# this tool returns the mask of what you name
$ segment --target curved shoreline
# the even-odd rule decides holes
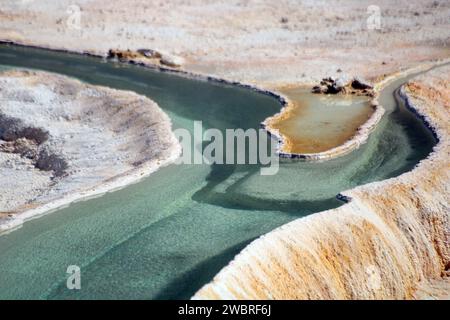
[[[401,87],[399,97],[412,112],[425,123],[438,140],[433,152],[412,170],[397,177],[360,186],[340,193],[339,197],[348,203],[338,208],[317,213],[282,226],[255,240],[243,250],[206,285],[194,295],[192,299],[402,299],[415,297],[415,291],[430,279],[439,279],[449,275],[450,259],[450,218],[448,214],[448,195],[446,191],[449,185],[448,160],[449,140],[448,113],[442,105],[433,106],[433,101],[415,100],[412,92],[405,90],[409,82]],[[429,76],[435,69],[421,76]]]
[[[287,113],[289,108],[293,107],[293,103],[286,97],[284,97],[285,104],[280,112],[264,120],[261,125],[269,134],[278,140],[277,151],[280,157],[285,158],[300,159],[308,161],[325,161],[346,155],[357,149],[362,145],[366,143],[369,138],[371,133],[376,129],[378,124],[385,113],[385,109],[378,102],[379,95],[382,89],[395,80],[413,73],[426,71],[444,64],[448,63],[450,59],[439,61],[435,63],[429,62],[391,75],[374,84],[374,91],[375,95],[369,102],[374,111],[366,121],[356,129],[355,134],[349,139],[340,145],[322,152],[312,153],[295,153],[287,152],[283,150],[288,143],[290,137],[286,137],[279,133],[279,130],[270,126],[270,121],[275,118]]]
[[[350,199],[350,197],[347,192],[341,194],[341,197],[345,197],[346,199]],[[319,214],[314,214],[314,216],[319,215],[321,215],[321,213],[317,213]],[[386,180],[384,181],[388,181],[393,180],[398,178],[393,178],[395,179]],[[244,249],[242,252],[242,253],[247,250],[248,249]],[[395,80],[395,76],[394,78],[391,79],[394,80]],[[280,228],[280,229],[284,227],[284,226]],[[275,96],[277,95],[275,94],[274,94]],[[282,97],[279,98],[282,99]],[[429,158],[428,156],[427,160]],[[354,201],[350,202],[353,203],[353,202]],[[307,218],[306,218],[304,219],[309,219]],[[347,208],[346,205],[345,207]],[[261,237],[262,238],[265,236]],[[257,90],[256,88],[255,90]],[[278,230],[277,228],[276,230]]]
[[[42,86],[51,85],[62,90],[67,86],[77,94],[81,92],[92,92],[92,101],[80,97],[80,102],[69,105],[72,109],[70,113],[59,115],[58,122],[69,118],[65,124],[68,129],[61,133],[56,129],[56,136],[52,135],[52,125],[56,124],[43,116],[39,125],[48,132],[49,142],[62,141],[57,147],[63,154],[67,151],[69,164],[67,168],[68,173],[56,180],[55,189],[51,186],[46,186],[36,198],[31,201],[25,197],[14,195],[18,200],[9,204],[15,209],[6,212],[4,216],[0,216],[0,235],[10,232],[22,226],[24,222],[28,221],[62,208],[76,201],[82,201],[114,191],[139,181],[162,167],[174,162],[181,152],[181,146],[171,130],[172,121],[159,107],[156,103],[133,92],[112,89],[101,86],[88,85],[76,80],[57,74],[39,71],[12,71],[12,79],[27,81],[39,81]],[[105,172],[105,165],[92,165],[93,158],[72,153],[68,145],[87,151],[79,146],[77,137],[92,131],[85,129],[78,134],[77,120],[85,117],[93,131],[103,125],[101,121],[93,121],[90,114],[111,120],[111,118],[123,119],[132,118],[137,115],[140,121],[134,121],[134,125],[139,129],[143,124],[147,129],[138,132],[144,133],[145,139],[152,139],[155,133],[159,134],[158,142],[153,144],[156,153],[141,153],[141,157],[127,158],[136,151],[131,147],[122,152],[118,150],[116,144],[104,142],[106,149],[97,149],[98,154],[104,154],[105,150],[115,156],[101,158],[108,168]],[[131,137],[137,148],[147,143],[133,133],[134,128],[111,121],[109,126],[103,126],[102,130],[120,135],[125,140]],[[54,107],[57,111],[59,100],[67,106],[66,95],[58,92],[55,96]],[[39,100],[33,100],[33,110],[38,114],[46,111],[44,107],[39,107]],[[135,107],[131,113],[127,107],[137,101],[138,98],[144,108]],[[18,112],[16,116],[20,119],[28,123],[29,119]],[[119,164],[111,159],[115,157],[124,157]],[[32,98],[33,86],[26,84]],[[87,139],[85,144],[95,145],[95,141]],[[155,125],[150,125],[149,119],[160,122]],[[5,116],[12,112],[5,106]],[[88,109],[91,103],[98,112]],[[98,136],[104,139],[110,139],[109,135]],[[96,180],[91,178],[91,174],[95,174]],[[64,137],[70,135],[70,142]],[[54,115],[58,117],[58,112],[54,110]],[[110,110],[111,114],[105,113],[105,110]],[[11,77],[11,71],[5,75]],[[28,108],[25,102],[22,108]],[[8,200],[5,200],[5,206],[8,206]]]
[[[278,100],[283,108],[287,103],[287,98],[274,90],[267,89],[251,84],[231,80],[226,78],[222,78],[217,76],[191,72],[181,69],[149,63],[145,63],[141,61],[136,61],[132,59],[117,62],[139,66],[162,72],[171,73],[190,79],[202,81],[209,81],[215,83],[230,85],[248,89],[263,94],[273,97]],[[0,45],[8,45],[26,48],[31,48],[63,53],[106,59],[108,54],[101,54],[84,51],[80,51],[55,48],[43,46],[29,45],[14,41],[2,39],[0,39]]]
[[[319,161],[328,160],[345,155],[359,148],[363,144],[367,142],[371,132],[375,129],[385,113],[385,110],[375,99],[370,102],[373,109],[374,110],[370,117],[361,125],[356,129],[356,133],[351,138],[340,145],[322,152],[314,153],[292,153],[283,151],[283,149],[290,139],[284,136],[276,129],[270,126],[268,123],[272,117],[268,118],[263,122],[262,127],[271,135],[278,139],[277,152],[281,158],[285,158],[300,159],[308,161]]]
[[[241,87],[263,94],[273,97],[278,100],[281,105],[280,111],[261,122],[260,126],[272,137],[277,140],[277,154],[282,158],[288,158],[299,159],[309,161],[325,161],[346,155],[357,149],[362,145],[366,143],[372,133],[376,128],[385,113],[385,109],[378,102],[378,97],[381,90],[390,83],[400,77],[403,77],[416,72],[422,72],[450,62],[450,59],[440,60],[430,62],[426,62],[417,66],[390,75],[379,81],[374,84],[374,90],[375,96],[369,102],[374,111],[367,121],[357,128],[356,133],[351,138],[340,145],[328,150],[316,153],[289,153],[282,150],[285,143],[284,138],[277,129],[271,128],[268,122],[273,118],[282,115],[292,104],[288,97],[279,92],[254,85],[215,76],[192,72],[177,68],[128,59],[118,62],[141,66],[163,72],[171,73],[191,79],[203,81],[207,81]],[[0,44],[11,45],[27,48],[33,48],[71,54],[81,55],[105,59],[107,54],[101,54],[84,51],[77,51],[25,44],[18,42],[5,39],[0,39]]]
[[[14,231],[21,227],[26,222],[43,216],[64,208],[74,203],[81,201],[86,201],[93,198],[101,196],[109,192],[116,191],[138,182],[147,177],[161,168],[173,163],[178,157],[182,149],[178,148],[173,151],[167,159],[157,164],[149,163],[129,172],[124,173],[121,175],[117,176],[106,182],[103,182],[100,186],[74,193],[45,204],[34,209],[27,210],[19,213],[12,218],[1,222],[0,225],[0,236]]]

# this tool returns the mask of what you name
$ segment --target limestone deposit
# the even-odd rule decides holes
[[[343,94],[364,95],[373,97],[374,93],[373,90],[373,86],[357,76],[349,81],[345,79],[341,78],[328,77],[321,80],[319,85],[313,86],[312,91],[313,93],[330,94],[336,94],[340,93]]]
[[[177,140],[171,131],[171,122],[167,115],[153,102],[147,98],[134,93],[93,86],[62,76],[43,72],[27,71],[8,71],[0,74],[0,188],[0,231],[20,225],[22,221],[62,204],[90,195],[106,191],[137,180],[173,160],[178,155],[180,148]]]
[[[449,53],[450,17],[450,3],[445,0],[428,1],[416,0],[399,0],[393,5],[391,0],[366,1],[356,0],[308,1],[286,0],[275,1],[269,0],[250,1],[236,0],[178,0],[150,2],[146,0],[77,1],[69,0],[50,1],[30,0],[2,0],[0,11],[0,39],[32,45],[106,55],[110,49],[136,51],[143,48],[165,53],[169,57],[174,56],[184,59],[183,69],[189,71],[272,88],[281,86],[318,83],[324,76],[343,77],[359,76],[371,80],[432,59],[447,58]],[[379,24],[372,24],[373,18],[379,18]]]
[[[182,58],[181,69],[188,72],[248,83],[271,90],[282,87],[317,84],[324,76],[342,77],[359,75],[374,83],[390,74],[431,60],[449,58],[450,6],[448,1],[400,0],[393,5],[389,0],[377,1],[380,25],[369,27],[371,1],[297,1],[293,0],[229,1],[188,0],[184,1],[163,1],[151,4],[146,0],[80,1],[76,10],[67,11],[74,1],[26,1],[4,0],[0,9],[0,39],[36,46],[106,55],[110,49],[136,52],[143,48],[156,63],[161,63],[161,57],[152,56],[152,52],[167,52],[169,56]],[[195,298],[395,298],[429,297],[432,288],[440,287],[449,267],[449,167],[448,96],[445,101],[439,98],[448,88],[448,68],[442,72],[437,71],[419,79],[404,89],[416,111],[425,116],[441,139],[434,153],[411,172],[394,179],[357,188],[343,193],[353,200],[341,208],[316,214],[281,227],[251,244],[210,283],[196,294]],[[29,139],[8,144],[0,154],[0,163],[8,163],[1,168],[15,167],[18,179],[9,180],[21,187],[30,188],[17,181],[33,181],[34,186],[28,190],[29,200],[38,199],[39,189],[46,189],[54,171],[36,170],[34,161],[22,155],[23,146],[35,146],[36,141]],[[65,174],[72,173],[70,160]]]
[[[366,79],[374,83],[400,70],[417,66],[426,61],[448,58],[450,33],[449,20],[450,4],[443,0],[429,2],[402,0],[394,6],[390,0],[378,1],[376,5],[369,1],[350,0],[308,1],[285,0],[274,2],[270,0],[256,1],[209,1],[205,0],[165,1],[152,5],[145,0],[84,1],[75,5],[69,0],[50,2],[5,0],[0,11],[0,39],[28,45],[88,53],[116,58],[120,60],[183,71],[191,75],[199,75],[257,86],[262,89],[272,91],[282,87],[294,87],[318,84],[325,76],[340,81],[319,86],[316,91],[337,92],[346,91],[370,96],[374,92],[360,79]],[[369,124],[361,126],[356,138],[323,154],[304,157],[311,159],[325,159],[350,152],[364,142],[383,113],[380,106],[376,110]],[[351,85],[345,85],[345,79],[353,79]],[[380,23],[373,24],[373,18]]]
[[[127,50],[125,51],[121,50],[117,50],[111,49],[108,53],[107,57],[111,59],[116,59],[122,62],[128,62],[141,63],[147,65],[156,65],[166,67],[177,68],[183,66],[184,60],[180,57],[172,55],[166,53],[151,49],[139,49],[136,51]]]
[[[296,220],[261,237],[248,246],[208,284],[198,291],[193,299],[377,299],[446,298],[450,289],[448,278],[450,267],[450,192],[450,172],[449,168],[450,136],[450,67],[446,66],[431,71],[417,78],[402,88],[402,95],[408,107],[423,118],[438,138],[439,142],[430,156],[424,160],[412,171],[395,178],[358,187],[341,193],[349,202],[341,207]]]

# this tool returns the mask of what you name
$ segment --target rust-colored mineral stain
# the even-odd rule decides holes
[[[308,89],[302,88],[289,88],[278,90],[290,99],[290,104],[279,114],[268,120],[268,126],[277,130],[284,139],[283,152],[294,153],[313,153],[322,152],[340,146],[354,136],[358,128],[368,120],[374,111],[370,106],[368,97],[334,96],[328,96],[311,94]]]

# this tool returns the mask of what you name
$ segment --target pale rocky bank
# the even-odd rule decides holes
[[[147,98],[134,93],[85,84],[77,80],[50,73],[21,70],[10,70],[0,74],[0,232],[20,225],[23,221],[80,198],[105,192],[135,181],[149,174],[161,166],[169,163],[179,155],[180,149],[178,141],[171,131],[171,120],[154,102]]]
[[[375,13],[368,10],[373,1],[300,1],[293,0],[231,1],[185,0],[150,3],[146,0],[83,0],[75,1],[4,0],[0,8],[0,39],[35,46],[96,54],[106,56],[110,49],[128,50],[151,49],[174,59],[183,71],[247,83],[271,90],[281,88],[315,84],[325,76],[344,77],[360,76],[375,83],[389,75],[418,65],[427,61],[448,58],[450,53],[450,2],[443,0],[434,1],[406,0],[397,1],[381,0],[376,3],[380,11],[380,29],[368,28],[368,18]],[[436,151],[413,171],[398,178],[357,188],[344,193],[354,199],[341,208],[313,215],[282,227],[256,241],[247,248],[208,285],[198,292],[195,298],[355,298],[418,297],[416,288],[420,286],[427,297],[427,278],[436,287],[449,264],[448,214],[449,198],[448,148],[449,131],[448,101],[438,107],[420,101],[419,96],[411,98],[420,113],[428,115],[441,139]],[[427,75],[436,79],[444,76],[436,73]],[[78,8],[80,15],[74,15]]]
[[[391,0],[368,1],[354,0],[310,1],[284,0],[277,1],[267,0],[256,1],[238,0],[178,0],[149,2],[145,0],[77,0],[44,1],[34,0],[4,0],[0,8],[0,40],[22,44],[112,57],[153,66],[179,70],[187,73],[247,84],[269,91],[316,84],[325,77],[348,79],[359,77],[376,83],[394,73],[415,67],[429,61],[448,58],[450,54],[450,3],[444,0],[423,1],[419,0],[399,0],[393,5]],[[327,159],[348,153],[364,142],[383,114],[382,107],[378,106],[373,116],[358,131],[359,136],[334,146],[327,152],[304,157],[308,159]],[[292,100],[284,95],[287,101]]]
[[[445,66],[424,74],[405,85],[402,90],[402,96],[410,108],[424,119],[440,140],[428,158],[420,162],[415,169],[396,178],[361,186],[341,193],[351,200],[342,207],[314,214],[287,224],[259,238],[248,246],[208,284],[197,292],[193,299],[371,299],[448,298],[450,290],[450,192],[450,174],[449,165],[450,143],[450,66]]]
[[[418,0],[402,0],[393,2],[389,0],[368,1],[354,0],[307,1],[287,0],[249,0],[179,0],[163,1],[133,0],[66,0],[52,1],[30,0],[2,0],[0,8],[0,39],[31,45],[106,55],[110,49],[131,50],[152,49],[181,61],[183,70],[254,84],[268,88],[318,83],[325,76],[359,76],[371,80],[426,61],[448,57],[450,52],[450,3],[445,0],[426,1]]]

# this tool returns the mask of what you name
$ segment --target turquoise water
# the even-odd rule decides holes
[[[257,165],[172,165],[162,169],[139,183],[101,197],[73,204],[69,207],[24,224],[21,229],[0,237],[0,299],[161,299],[188,298],[207,282],[243,248],[256,237],[292,220],[312,213],[342,205],[334,198],[339,192],[367,182],[385,179],[409,170],[430,152],[435,141],[423,125],[401,106],[397,106],[392,94],[404,79],[386,88],[380,100],[388,111],[380,126],[363,147],[347,156],[323,163],[306,163],[287,159],[281,161],[279,173],[274,176],[261,176]],[[174,128],[192,128],[194,120],[202,120],[205,127],[226,128],[255,128],[268,116],[278,112],[280,105],[274,98],[245,89],[209,82],[197,81],[133,66],[105,63],[98,59],[24,48],[0,46],[0,65],[41,69],[76,77],[86,82],[135,91],[154,99],[172,119]],[[66,288],[66,270],[69,265],[81,266],[81,290],[72,291]]]

